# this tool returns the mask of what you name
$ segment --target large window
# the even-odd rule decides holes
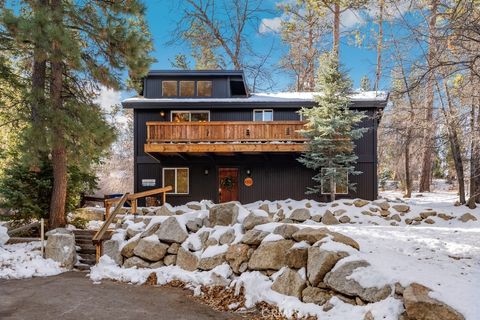
[[[195,81],[180,81],[180,97],[194,97],[195,93]]]
[[[206,122],[210,120],[210,112],[208,111],[202,111],[198,110],[200,111],[173,111],[171,112],[171,116],[172,122]]]
[[[197,96],[200,97],[211,97],[212,95],[212,81],[197,81]]]
[[[253,111],[253,120],[256,121],[273,121],[273,110],[271,109],[257,109]]]
[[[178,95],[177,92],[177,81],[162,81],[162,96],[167,97],[175,97]]]
[[[335,187],[335,194],[348,194],[348,172],[346,168],[321,168],[322,177],[321,192],[323,194],[330,194],[331,188],[331,179],[334,179],[333,184],[334,189]]]
[[[172,191],[168,193],[177,194],[189,194],[189,168],[163,168],[163,187],[172,186]]]

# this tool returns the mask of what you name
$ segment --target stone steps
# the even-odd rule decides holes
[[[74,230],[75,239],[75,243],[77,247],[77,252],[78,260],[75,268],[79,270],[89,270],[91,266],[95,265],[96,261],[96,250],[95,246],[92,241],[92,239],[96,232],[95,230]]]

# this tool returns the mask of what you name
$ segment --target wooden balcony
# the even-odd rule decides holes
[[[147,140],[144,148],[146,153],[226,153],[243,152],[247,153],[266,152],[301,152],[307,150],[306,139],[297,131],[303,129],[304,121],[278,121],[260,122],[246,121],[224,122],[211,121],[213,122],[147,122]]]

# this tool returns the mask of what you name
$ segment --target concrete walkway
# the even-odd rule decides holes
[[[164,288],[149,286],[123,284],[110,281],[104,281],[100,284],[95,284],[82,272],[69,272],[57,276],[17,280],[0,280],[0,319],[26,319],[30,320],[67,319],[83,320],[90,319],[169,319],[201,320],[208,319],[241,319],[234,314],[218,312],[196,301],[183,290],[178,288]]]

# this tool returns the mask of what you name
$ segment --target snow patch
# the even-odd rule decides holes
[[[40,242],[32,242],[28,243],[22,243],[0,246],[0,279],[16,279],[51,276],[59,274],[66,271],[60,267],[59,263],[54,261],[51,259],[45,259],[41,256],[40,247]]]

